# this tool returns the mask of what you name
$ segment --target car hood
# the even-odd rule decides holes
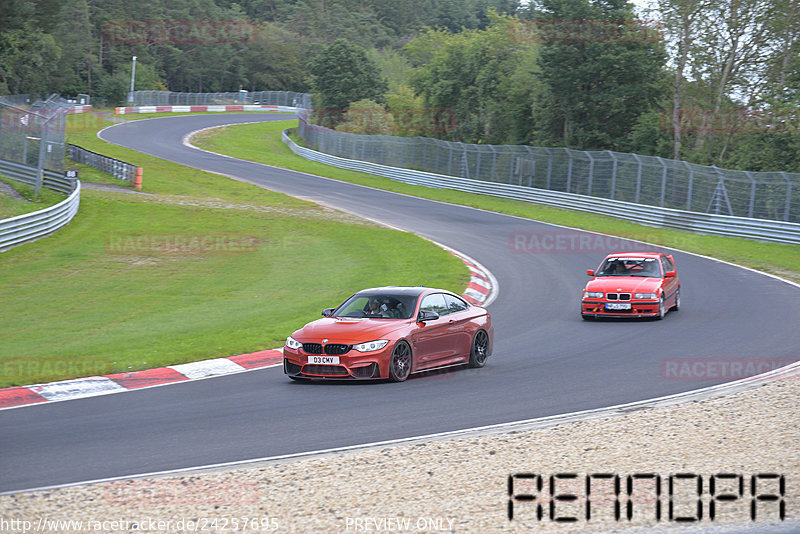
[[[291,337],[300,342],[320,342],[324,339],[328,339],[332,343],[343,343],[352,344],[384,338],[393,331],[408,325],[411,320],[385,319],[348,318],[336,318],[329,317],[319,319],[308,324],[293,333]]]
[[[626,276],[595,277],[586,284],[586,291],[609,292],[642,292],[640,293],[655,292],[661,286],[661,278]]]

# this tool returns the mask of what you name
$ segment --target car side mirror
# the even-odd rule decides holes
[[[594,276],[594,271],[592,270],[587,270],[586,273],[589,276]]]
[[[665,278],[673,278],[676,276],[676,272],[674,271],[666,271],[664,275]]]
[[[435,312],[431,311],[421,311],[418,316],[417,321],[422,323],[439,319],[439,314]]]
[[[323,310],[322,311],[322,315],[323,317],[327,317],[331,316],[335,308],[327,308]]]

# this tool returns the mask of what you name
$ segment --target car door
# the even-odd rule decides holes
[[[453,295],[445,294],[445,300],[449,311],[448,318],[450,334],[452,336],[454,345],[454,356],[468,360],[471,348],[474,327],[471,322],[473,315],[469,310],[469,305],[460,298]]]
[[[674,299],[679,285],[677,274],[677,272],[675,277],[667,278],[665,274],[669,271],[675,271],[674,266],[666,256],[662,256],[660,258],[663,271],[662,288],[665,302],[667,306],[670,306]]]
[[[433,293],[423,297],[420,307],[420,311],[431,311],[439,314],[439,318],[435,320],[417,324],[417,328],[411,339],[417,369],[434,366],[437,362],[451,357],[455,352],[450,320],[448,316],[449,312],[443,293]]]

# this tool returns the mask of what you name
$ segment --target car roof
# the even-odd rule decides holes
[[[381,287],[369,288],[356,292],[359,294],[367,296],[384,294],[389,293],[397,295],[404,295],[417,297],[427,292],[434,291],[440,291],[450,293],[449,291],[420,286],[385,286]]]
[[[658,258],[664,254],[657,252],[620,252],[607,255],[608,258],[617,257],[637,257],[654,258]]]

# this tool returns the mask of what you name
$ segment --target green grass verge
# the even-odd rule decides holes
[[[281,140],[281,131],[297,126],[297,121],[278,121],[216,128],[195,136],[192,141],[196,146],[235,157],[359,184],[435,200],[474,207],[540,221],[576,228],[580,228],[635,240],[640,240],[710,256],[800,281],[800,247],[796,246],[757,242],[745,239],[701,235],[670,229],[657,229],[609,217],[549,207],[536,204],[450,190],[411,185],[376,176],[341,169],[306,160],[293,154]]]
[[[3,252],[0,264],[0,302],[4,303],[0,320],[0,388],[83,376],[129,371],[279,347],[289,333],[360,288],[381,285],[428,285],[462,291],[470,277],[464,265],[444,250],[416,236],[384,228],[297,199],[110,145],[86,131],[70,133],[69,141],[95,151],[144,165],[150,191],[172,194],[140,195],[83,190],[80,210],[71,223],[50,237]],[[397,254],[396,250],[414,250],[414,255]]]
[[[43,187],[41,188],[38,197],[34,194],[35,188],[21,182],[0,175],[0,181],[7,184],[18,192],[25,200],[18,199],[0,192],[0,219],[4,219],[40,210],[56,204],[64,200],[66,196]]]

